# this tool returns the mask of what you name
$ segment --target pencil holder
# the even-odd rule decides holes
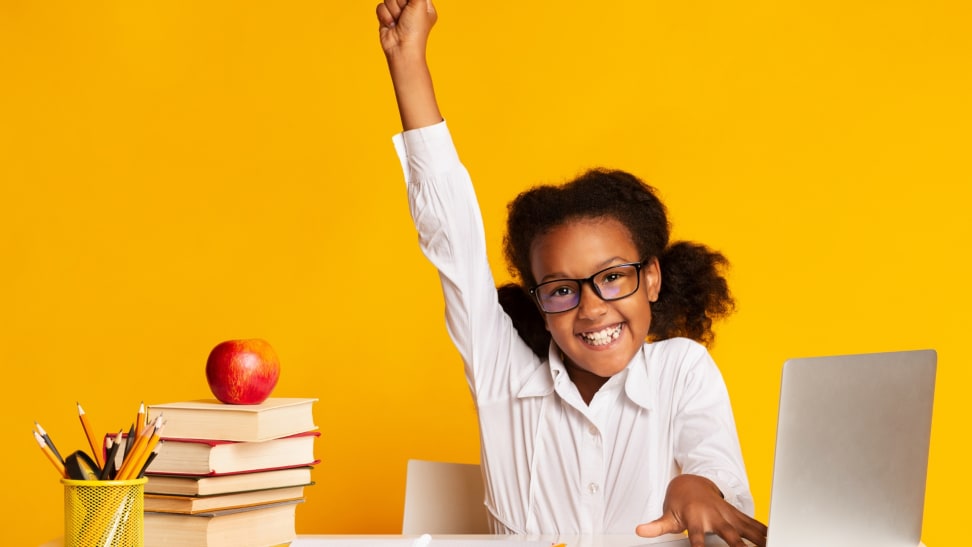
[[[103,481],[61,479],[64,486],[64,547],[144,547],[144,488],[147,478],[131,480]]]

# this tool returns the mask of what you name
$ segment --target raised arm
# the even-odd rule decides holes
[[[435,97],[432,81],[426,58],[426,50],[430,32],[438,17],[430,0],[386,0],[377,6],[376,11],[380,27],[379,33],[381,45],[387,61],[394,88],[404,131],[436,124],[443,121]]]

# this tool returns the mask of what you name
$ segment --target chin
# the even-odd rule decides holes
[[[612,344],[602,348],[595,348],[585,345],[581,347],[579,351],[575,353],[580,359],[568,356],[577,366],[597,376],[608,378],[624,370],[637,352],[637,347],[633,350],[620,344]]]
[[[594,356],[581,354],[586,359],[576,359],[568,355],[567,357],[574,366],[598,377],[607,378],[611,377],[625,369],[630,361],[630,358],[609,358],[606,356]]]

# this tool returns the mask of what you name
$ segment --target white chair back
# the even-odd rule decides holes
[[[402,533],[407,535],[420,534],[487,534],[491,532],[484,502],[485,497],[482,472],[479,465],[410,459],[408,463]]]

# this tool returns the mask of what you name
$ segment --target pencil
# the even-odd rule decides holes
[[[93,428],[91,426],[90,421],[79,403],[77,403],[79,418],[93,454],[94,459],[100,470],[104,465],[103,456],[101,448],[101,443],[97,442]]]
[[[146,425],[145,406],[143,401],[140,405],[137,415],[135,423],[135,434],[140,435],[144,429]]]
[[[148,463],[152,459],[158,445],[161,441],[161,434],[164,424],[160,416],[152,427],[153,431],[148,441],[137,458],[133,460],[133,466],[126,471],[126,479],[136,479],[147,467]]]
[[[128,453],[129,454],[134,442],[138,439],[135,434],[135,424],[133,423],[128,431],[127,437],[125,439],[125,446],[123,454],[123,460],[128,457]]]
[[[51,439],[47,433],[41,425],[35,420],[35,426],[37,430],[50,449],[60,462],[63,464],[63,458],[59,452]]]
[[[67,476],[63,462],[59,458],[55,456],[52,450],[41,435],[37,432],[33,430],[33,434],[42,451],[52,464],[58,471],[62,478],[66,478]]]
[[[136,477],[136,479],[143,478],[149,466],[153,460],[157,457],[160,449],[162,445],[161,441],[159,444],[152,452],[146,460]]]
[[[106,439],[105,447],[108,455],[106,458],[106,462],[100,471],[98,479],[103,481],[109,479],[110,475],[109,463],[111,462],[111,455],[115,445],[114,446],[113,438],[110,437]]]
[[[116,455],[122,442],[122,432],[120,429],[115,439],[109,438],[107,442],[108,446],[106,461],[101,473],[100,480],[109,480],[114,478],[116,469],[115,468]]]
[[[126,480],[130,479],[133,472],[137,472],[147,456],[146,448],[155,434],[161,421],[161,415],[151,427],[147,428],[143,432],[137,439],[116,475],[119,480]]]
[[[133,461],[137,459],[148,440],[149,435],[148,431],[143,431],[142,435],[138,436],[133,440],[131,437],[127,440],[129,444],[129,449],[116,473],[116,480],[125,480],[127,474],[133,465]]]

